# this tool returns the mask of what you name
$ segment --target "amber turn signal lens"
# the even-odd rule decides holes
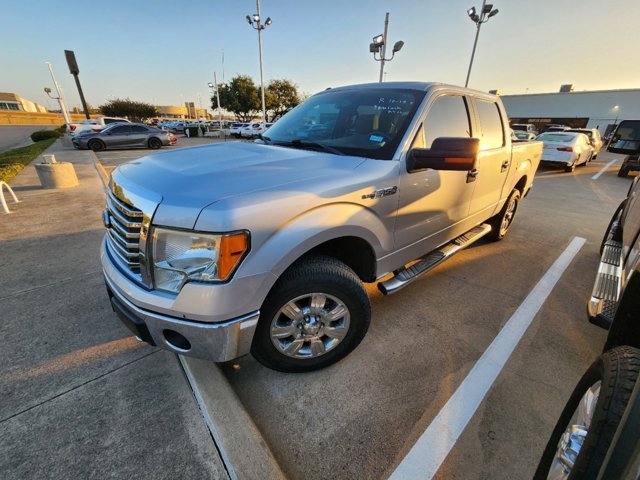
[[[218,276],[221,281],[227,279],[238,263],[248,248],[248,239],[247,234],[243,233],[221,237],[218,267]]]

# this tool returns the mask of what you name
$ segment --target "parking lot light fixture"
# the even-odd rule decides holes
[[[261,96],[262,118],[262,127],[264,131],[266,120],[265,95],[264,88],[263,71],[262,48],[262,42],[261,37],[262,31],[268,26],[272,24],[272,20],[269,16],[264,23],[261,22],[260,9],[260,0],[256,0],[256,7],[257,13],[251,16],[247,15],[246,17],[248,22],[258,33],[259,52],[260,74]]]
[[[66,104],[61,88],[56,79],[53,72],[52,68],[52,64],[49,62],[45,62],[47,65],[58,96],[57,98],[50,95],[51,90],[46,88],[45,87],[45,92],[52,98],[56,99],[58,101],[61,111],[66,124],[70,124],[71,122],[66,105]]]
[[[392,50],[392,54],[390,58],[386,58],[386,49],[388,29],[389,19],[389,14],[387,11],[385,19],[385,24],[384,33],[373,37],[372,42],[369,47],[370,51],[373,55],[375,60],[381,62],[381,65],[379,78],[379,82],[383,82],[384,74],[384,68],[385,62],[391,61],[394,57],[396,52],[400,51],[404,45],[403,41],[396,42]],[[379,54],[379,58],[375,56]]]
[[[473,63],[480,30],[482,24],[487,22],[491,18],[499,13],[499,9],[493,9],[493,4],[486,4],[486,0],[484,0],[480,11],[480,15],[477,14],[474,6],[467,10],[468,17],[476,24],[477,29],[467,75],[465,83],[465,87],[468,86],[471,70]]]

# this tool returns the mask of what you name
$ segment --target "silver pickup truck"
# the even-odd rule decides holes
[[[484,235],[500,241],[508,232],[521,199],[528,193],[541,157],[541,142],[512,143],[507,116],[499,96],[442,84],[404,82],[371,84],[328,89],[312,97],[275,123],[256,143],[231,142],[155,154],[119,167],[112,175],[104,222],[107,229],[100,256],[114,312],[141,340],[175,352],[223,362],[251,352],[264,366],[283,371],[300,373],[333,364],[353,350],[365,336],[371,317],[370,301],[362,282],[376,282],[384,294],[393,293]]]

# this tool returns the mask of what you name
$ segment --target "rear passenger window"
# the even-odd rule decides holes
[[[480,124],[480,150],[487,150],[502,147],[504,144],[504,132],[500,114],[496,103],[479,100],[475,100],[478,112]]]
[[[424,144],[425,148],[430,148],[434,139],[441,137],[471,137],[471,132],[468,113],[464,98],[460,96],[443,96],[436,99],[429,111],[424,126]]]

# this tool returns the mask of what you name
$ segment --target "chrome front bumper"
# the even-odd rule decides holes
[[[153,345],[184,355],[192,356],[218,362],[224,362],[237,358],[250,352],[251,344],[259,316],[259,311],[237,318],[228,321],[216,323],[205,323],[176,318],[139,308],[123,296],[106,275],[105,280],[113,308],[121,321],[141,339]]]

